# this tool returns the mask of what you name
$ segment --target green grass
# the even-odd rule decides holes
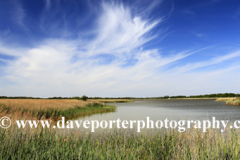
[[[106,136],[102,136],[95,138],[70,134],[66,135],[61,135],[53,131],[46,129],[40,131],[30,132],[24,132],[18,129],[0,129],[0,159],[105,159],[182,159],[239,159],[239,135],[236,131],[232,130],[226,135],[219,132],[215,132],[211,131],[205,134],[197,131],[191,131],[183,134],[173,130],[158,132],[160,133],[152,136],[140,135],[136,136],[133,132],[129,132],[117,131]]]

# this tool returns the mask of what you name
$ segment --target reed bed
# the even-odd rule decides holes
[[[235,105],[240,106],[240,99],[238,97],[237,99],[231,100],[226,101],[226,104],[229,105]]]
[[[236,97],[232,97],[234,98],[219,98],[215,101],[225,101],[227,105],[233,105],[240,106],[240,98]]]
[[[35,119],[33,118],[42,119],[47,119],[51,118],[54,119],[58,119],[62,116],[68,118],[79,116],[89,115],[95,113],[107,112],[111,112],[115,110],[115,106],[107,106],[100,102],[96,100],[85,101],[79,100],[60,100],[34,99],[0,99],[0,115],[3,115],[12,117],[16,117],[16,116],[20,117],[24,119]]]
[[[234,130],[229,130],[227,134],[216,130],[209,130],[205,134],[197,130],[189,130],[184,133],[180,133],[174,130],[163,130],[156,134],[151,136],[143,135],[137,135],[130,131],[116,131],[106,136],[100,136],[96,138],[92,138],[91,135],[84,136],[76,133],[68,134],[67,136],[48,129],[44,129],[32,132],[27,132],[23,133],[22,129],[12,129],[6,130],[0,129],[0,159],[105,159],[166,159],[238,159],[240,155],[239,138],[240,135],[238,131]]]
[[[217,98],[216,101],[224,101],[222,102],[227,101],[232,101],[238,99],[235,97],[226,97],[224,98]]]

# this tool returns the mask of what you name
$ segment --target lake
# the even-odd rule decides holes
[[[100,121],[105,120],[107,121],[112,120],[117,120],[118,118],[122,120],[142,120],[146,121],[146,117],[149,117],[153,121],[169,119],[167,120],[207,120],[211,120],[212,117],[216,117],[216,120],[228,120],[232,121],[236,120],[240,120],[240,107],[236,106],[226,105],[225,102],[218,102],[214,100],[207,100],[137,100],[132,103],[112,103],[108,104],[117,106],[116,112],[107,113],[99,114],[92,115],[88,117],[82,117],[77,120],[88,120],[96,120]],[[104,129],[98,128],[94,134],[107,133],[116,130],[117,125],[113,125],[113,129]],[[157,129],[142,129],[141,133],[150,133],[157,131]],[[82,132],[91,132],[91,129],[85,129],[82,128],[73,130],[78,130]],[[136,126],[134,126],[134,131],[136,131]]]

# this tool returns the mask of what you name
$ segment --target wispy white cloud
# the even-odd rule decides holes
[[[202,33],[196,33],[196,36],[200,38],[204,36]]]
[[[190,10],[184,9],[186,10],[182,10],[183,13],[191,15],[196,15],[196,13]]]
[[[178,67],[174,69],[173,69],[175,73],[181,73],[194,70],[199,68],[206,67],[212,65],[221,63],[226,61],[231,60],[235,58],[240,57],[240,51],[235,51],[237,52],[229,53],[227,54],[222,56],[216,57],[213,58],[206,61],[199,62],[195,63],[191,63],[182,67]]]
[[[20,2],[18,1],[20,0],[13,0],[13,11],[11,12],[11,16],[13,20],[13,22],[15,22],[24,32],[28,33],[29,31],[29,30],[25,24],[24,21],[26,17],[26,14]]]
[[[27,50],[18,46],[19,47],[12,46],[8,44],[2,42],[1,38],[0,40],[0,53],[6,55],[18,57],[22,55],[22,53],[23,53]]]
[[[11,31],[8,27],[3,33],[4,36],[6,36],[11,33]]]
[[[51,5],[51,0],[45,0],[45,9],[48,10],[50,9]]]
[[[24,26],[23,19],[24,21],[25,13],[20,3],[16,0],[14,2],[14,11],[13,18],[15,19],[15,23],[16,21],[19,25]]]
[[[132,15],[129,8],[122,5],[108,4],[103,3],[102,8],[103,6],[103,14],[99,18],[97,24],[97,33],[96,37],[85,49],[89,50],[88,51],[87,55],[101,54],[99,53],[113,54],[113,52],[116,56],[120,56],[124,53],[128,53],[134,49],[153,39],[154,37],[148,35],[149,31],[155,27],[160,21],[160,19],[152,22],[147,21],[149,20],[144,20],[139,17]]]

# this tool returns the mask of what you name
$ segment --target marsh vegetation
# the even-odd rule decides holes
[[[196,130],[190,130],[184,133],[180,133],[174,130],[163,130],[156,134],[151,136],[143,135],[135,135],[134,133],[126,131],[117,131],[106,136],[100,136],[96,138],[92,138],[91,135],[80,135],[72,133],[66,136],[47,129],[31,131],[24,131],[14,128],[7,130],[0,129],[0,159],[105,159],[182,159],[238,159],[240,155],[239,141],[240,135],[236,130],[229,130],[228,134],[223,134],[217,130],[210,130],[206,133]]]
[[[97,100],[84,101],[82,100],[65,100],[67,99],[59,100],[37,99],[38,100],[30,99],[0,99],[0,115],[9,116],[10,118],[33,119],[53,119],[57,120],[61,117],[69,118],[82,116],[86,115],[90,115],[96,113],[108,112],[112,112],[115,111],[116,107],[114,106],[105,105],[101,102]]]
[[[240,106],[240,98],[239,97],[235,97],[233,98],[219,98],[215,101],[225,101],[227,105],[233,105]]]

